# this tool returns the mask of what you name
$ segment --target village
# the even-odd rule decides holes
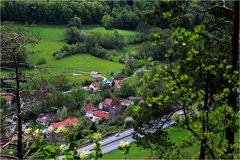
[[[137,103],[142,103],[145,101],[140,97],[117,98],[119,97],[112,98],[108,97],[104,99],[99,103],[95,104],[92,102],[90,102],[80,108],[78,111],[82,116],[84,120],[90,121],[96,125],[104,121],[110,124],[115,123],[118,117],[123,114],[127,107],[135,105]],[[50,113],[40,114],[36,117],[35,122],[38,126],[42,126],[42,133],[46,135],[59,128],[63,127],[67,127],[72,124],[80,124],[78,117],[67,117],[63,120],[64,119],[59,118],[57,114],[52,112]],[[119,75],[114,77],[112,80],[109,80],[103,76],[99,72],[93,71],[89,73],[90,77],[97,80],[92,82],[89,86],[84,86],[82,87],[84,91],[93,94],[101,92],[104,90],[111,90],[115,91],[119,90],[124,79],[123,77]],[[10,135],[15,132],[16,124],[15,120],[13,115],[13,119],[8,119],[8,122],[12,124],[10,128],[5,128],[7,131],[7,135]],[[5,94],[4,98],[7,102],[10,107],[14,100],[14,96],[10,94]],[[124,123],[127,121],[131,123],[134,119],[131,117],[127,117],[124,119]],[[23,124],[23,133],[28,127],[28,122]],[[12,137],[12,141],[17,141],[17,135]],[[66,92],[68,93],[72,91]]]

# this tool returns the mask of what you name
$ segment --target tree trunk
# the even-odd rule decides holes
[[[23,159],[22,146],[22,124],[21,111],[20,94],[20,87],[19,70],[18,65],[15,53],[16,48],[14,48],[14,53],[13,51],[12,57],[14,62],[16,78],[16,99],[17,107],[16,105],[17,111],[17,138],[18,136],[17,143],[17,156],[19,159]]]
[[[232,75],[233,73],[233,71],[237,71],[238,64],[239,46],[239,1],[234,1],[233,12],[233,23],[232,30],[233,28],[232,39],[232,51],[230,55],[230,63],[233,67],[231,71]],[[228,142],[228,147],[226,151],[226,155],[227,154],[231,157],[227,157],[233,159],[233,155],[234,149],[232,146],[234,143],[234,131],[233,126],[235,123],[235,118],[233,118],[229,115],[226,116],[227,120],[232,121],[232,126],[226,128],[226,138]],[[233,111],[237,112],[237,105],[236,101],[237,97],[237,91],[234,91],[232,90],[233,86],[230,86],[230,93],[228,96],[228,105],[232,107]]]
[[[208,111],[209,111],[208,107],[209,91],[208,80],[209,82],[208,77],[208,75],[207,75],[205,83],[205,87],[204,91],[205,90],[204,102],[203,111],[207,114],[204,117],[203,121],[202,119],[202,133],[203,133],[207,132],[208,128],[207,130],[208,126]],[[201,141],[201,145],[199,159],[205,159],[206,147],[207,139],[204,137]]]

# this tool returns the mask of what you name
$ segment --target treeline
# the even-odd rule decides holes
[[[85,24],[91,24],[100,23],[102,17],[108,8],[102,4],[97,2],[91,2],[81,1],[83,2],[65,1],[60,0],[58,1],[30,1],[24,0],[26,1],[3,1],[1,5],[1,15],[2,21],[17,21],[33,23],[37,23],[60,24],[65,24],[75,15],[79,16]]]
[[[151,9],[152,11],[155,1],[146,2],[128,1],[65,1],[61,0],[55,1],[50,1],[46,0],[40,1],[33,1],[25,0],[21,1],[1,1],[1,21],[17,21],[31,23],[59,24],[67,24],[73,16],[77,16],[81,18],[83,24],[102,24],[107,28],[135,29],[139,23],[139,22],[144,21],[146,16]]]

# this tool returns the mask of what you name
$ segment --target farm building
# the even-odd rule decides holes
[[[102,77],[100,73],[95,71],[91,71],[93,72],[90,72],[90,76],[94,78],[101,78]]]

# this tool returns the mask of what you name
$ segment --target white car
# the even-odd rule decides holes
[[[116,136],[114,137],[118,137],[120,134],[121,133],[118,133],[114,135]]]

